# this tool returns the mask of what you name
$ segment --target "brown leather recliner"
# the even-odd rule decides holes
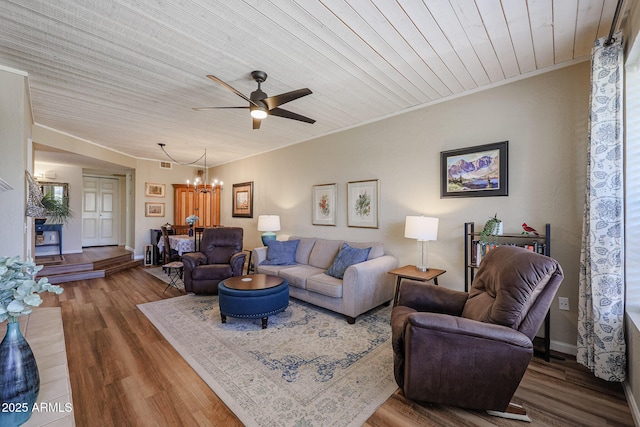
[[[246,253],[242,251],[243,243],[243,229],[238,227],[204,228],[199,252],[186,253],[181,257],[184,264],[184,274],[183,279],[185,286],[185,291],[200,294],[218,294],[218,282],[227,278],[241,275],[245,261]]]
[[[563,277],[562,269],[554,259],[518,247],[502,246],[489,252],[483,260],[474,279],[469,293],[461,292],[409,280],[405,280],[401,285],[398,303],[392,313],[392,338],[395,380],[409,399],[483,410],[506,411],[533,355],[533,339],[544,319]]]

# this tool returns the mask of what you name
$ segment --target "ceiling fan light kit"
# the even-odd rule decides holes
[[[269,97],[261,89],[261,85],[267,78],[267,72],[257,70],[251,72],[251,76],[258,84],[257,90],[253,91],[248,97],[217,77],[212,75],[207,75],[208,78],[218,83],[230,91],[247,101],[249,105],[245,107],[210,107],[192,108],[196,111],[218,109],[228,109],[249,108],[253,123],[253,129],[259,129],[262,120],[269,115],[300,121],[311,124],[315,123],[315,120],[281,108],[279,106],[312,93],[310,89],[306,88],[300,89]]]

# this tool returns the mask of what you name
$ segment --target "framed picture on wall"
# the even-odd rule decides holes
[[[232,204],[232,216],[235,217],[253,218],[253,181],[237,184],[233,184],[233,190],[232,195],[233,199]]]
[[[441,152],[441,198],[459,197],[508,196],[508,141],[501,142]]]
[[[313,204],[312,209],[312,225],[319,225],[336,226],[336,218],[337,184],[333,183],[332,184],[314,185],[312,195]]]
[[[165,215],[165,203],[147,202],[145,202],[145,216],[148,217],[164,217]]]
[[[165,184],[149,183],[145,183],[145,196],[148,197],[159,197],[164,198],[165,196],[165,192],[166,186]]]
[[[347,217],[349,227],[372,228],[378,228],[378,212],[379,180],[367,180],[365,181],[356,181],[347,183],[347,202],[348,206]]]

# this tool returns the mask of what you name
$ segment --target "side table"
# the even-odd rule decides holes
[[[393,307],[397,304],[398,297],[401,280],[405,278],[424,282],[433,280],[434,284],[438,286],[437,277],[446,272],[445,270],[430,268],[424,272],[415,269],[415,265],[408,265],[390,271],[387,273],[397,276],[395,293]]]

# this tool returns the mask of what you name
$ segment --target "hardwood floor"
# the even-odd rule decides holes
[[[42,294],[45,306],[61,306],[62,312],[76,426],[238,426],[243,425],[181,357],[137,308],[137,304],[182,295],[172,287],[162,294],[167,285],[138,267],[106,277],[62,284],[66,291],[60,295]],[[572,359],[547,362],[534,358],[513,400],[525,406],[534,426],[633,426],[633,421],[621,385],[598,380]],[[482,412],[429,404],[420,404],[406,400],[398,389],[367,421],[364,426],[527,426],[522,422],[493,417]]]

